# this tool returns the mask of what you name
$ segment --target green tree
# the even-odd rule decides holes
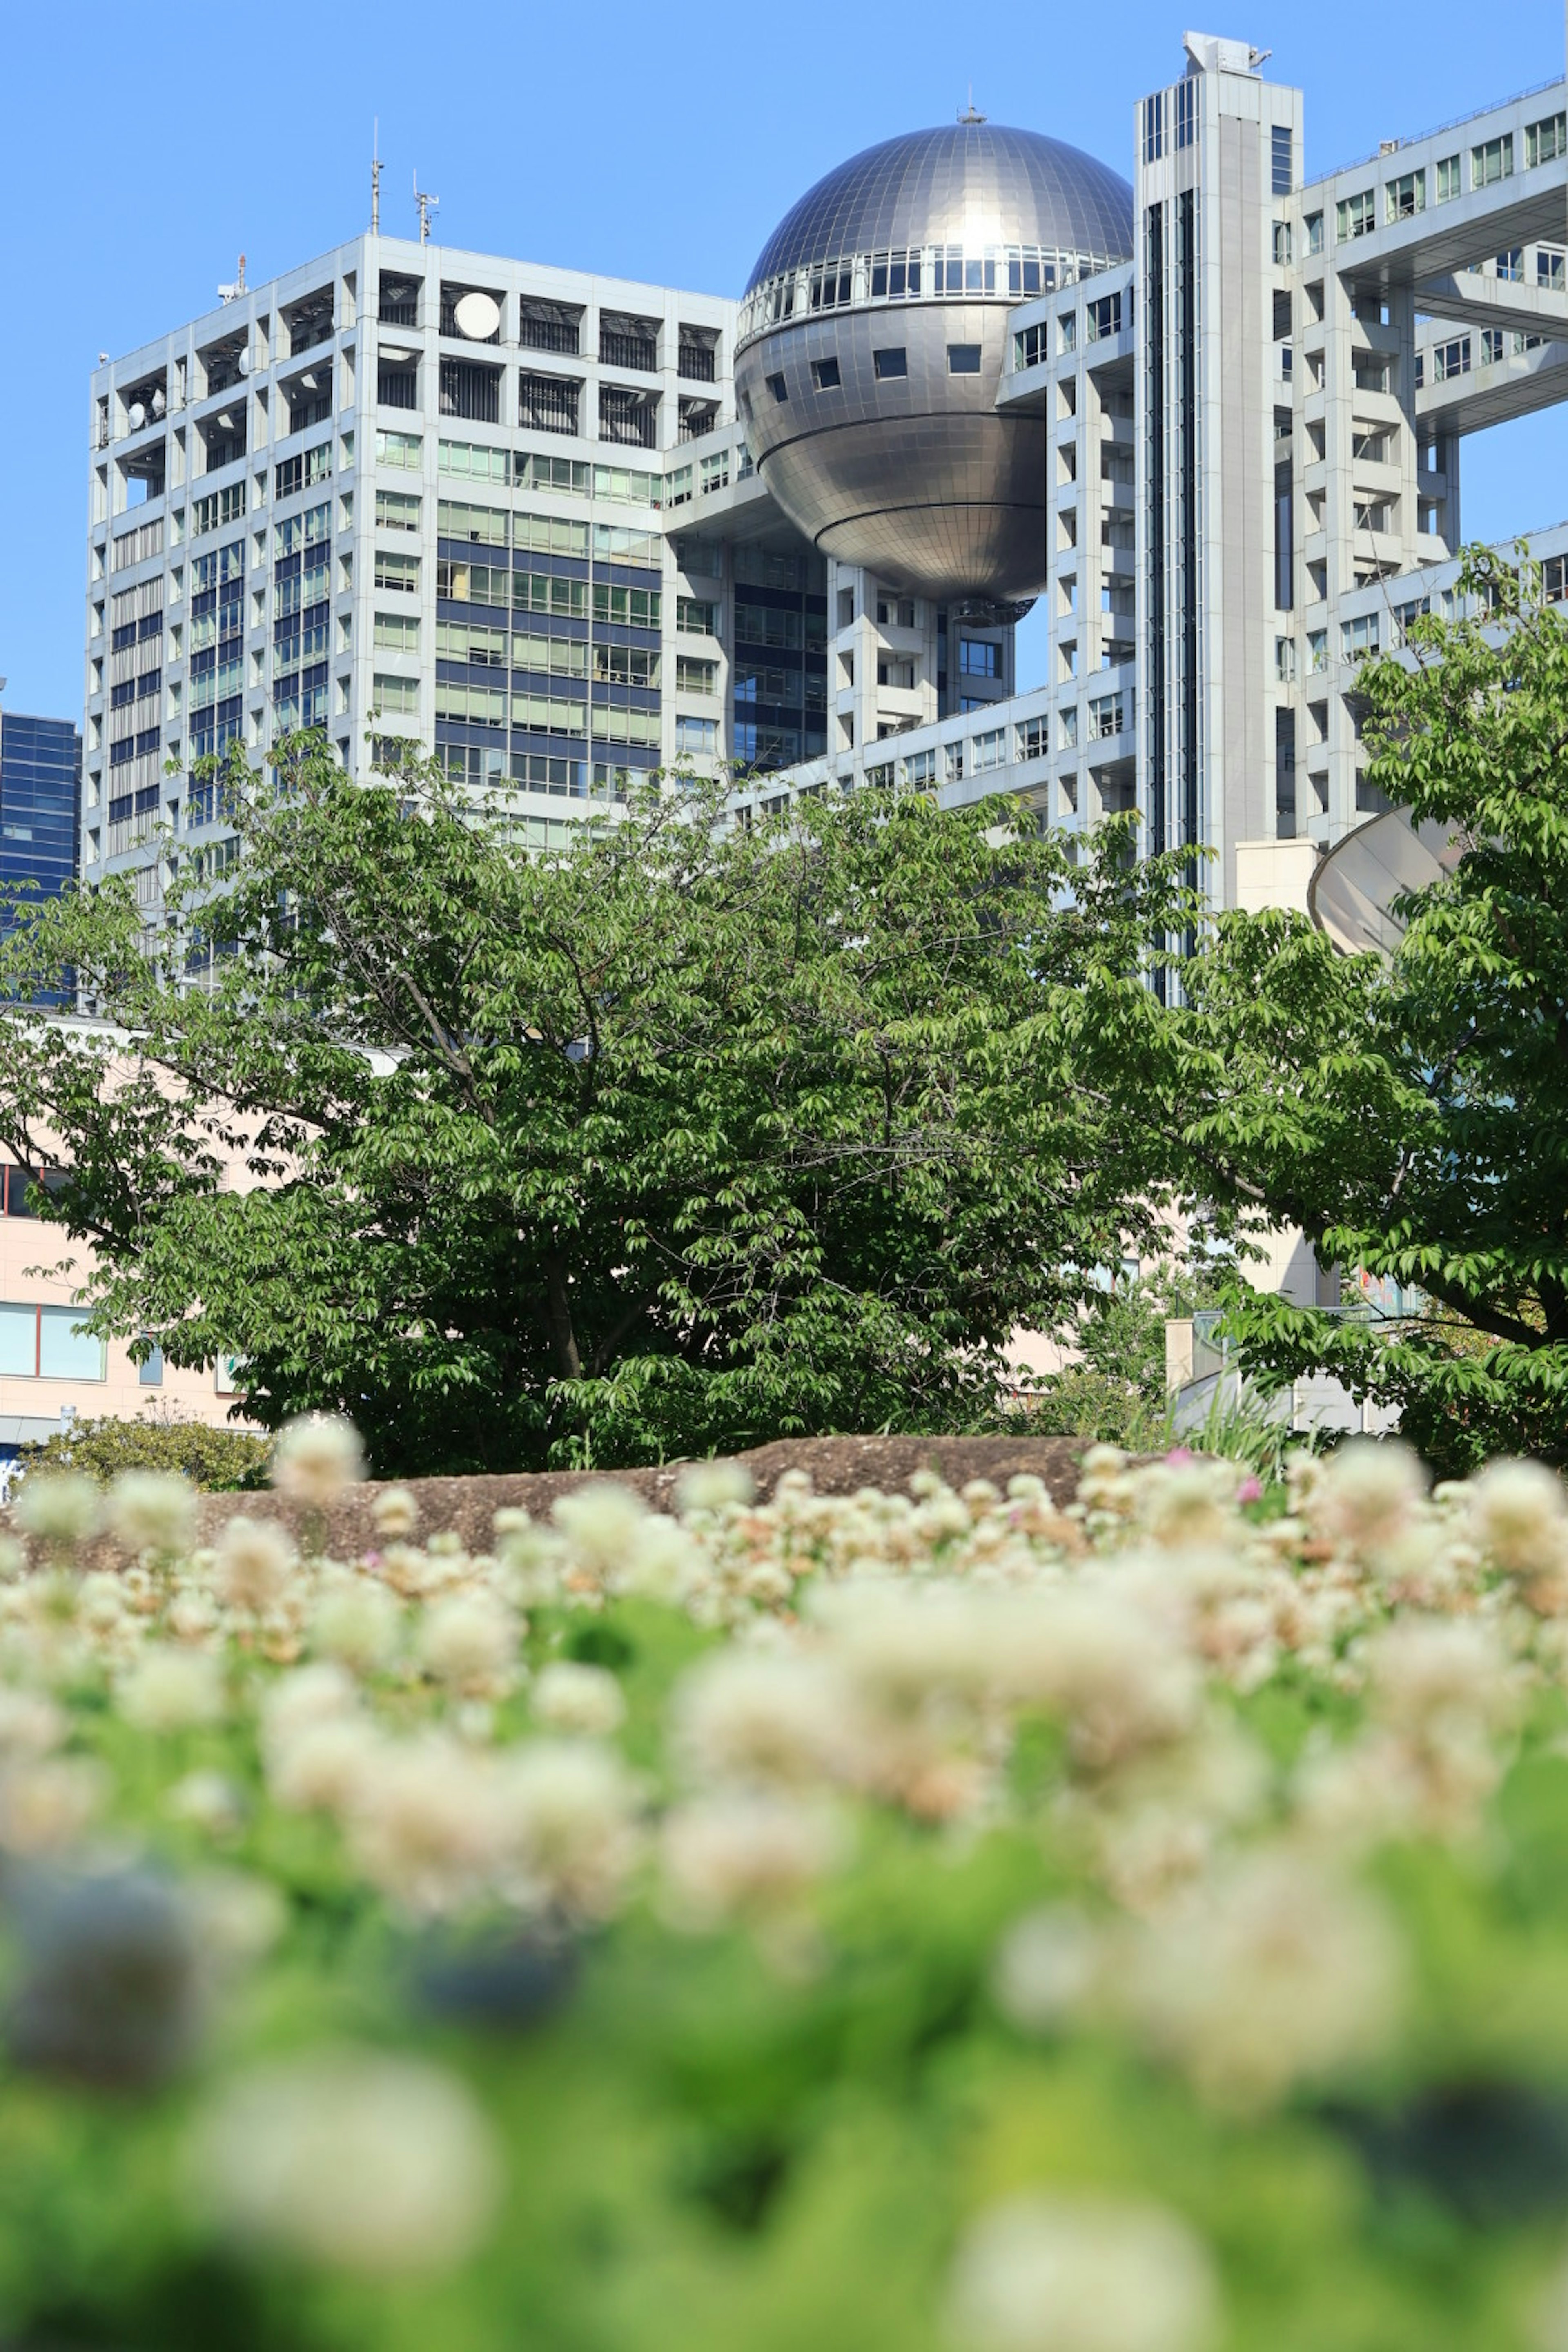
[[[951,1427],[995,1394],[1006,1338],[1019,1324],[1055,1328],[1152,1215],[1142,1121],[1081,1087],[1079,1057],[1154,938],[1185,917],[1171,865],[1130,866],[1126,828],[1112,828],[1079,860],[1012,803],[946,814],[923,798],[800,802],[790,817],[750,833],[723,820],[719,790],[651,791],[548,860],[518,850],[503,814],[458,803],[437,767],[414,759],[384,783],[353,785],[316,738],[280,746],[274,790],[236,759],[223,782],[240,852],[219,893],[190,864],[173,887],[168,940],[149,945],[129,888],[114,883],[29,916],[7,951],[13,984],[64,968],[135,1046],[115,1077],[110,1042],[8,1012],[0,1139],[68,1171],[42,1209],[100,1254],[86,1301],[100,1329],[151,1336],[177,1365],[243,1358],[249,1411],[268,1426],[312,1405],[351,1410],[384,1471],[646,1460],[821,1429]],[[229,1154],[247,1171],[247,1188],[224,1181]]]
[[[1238,1231],[1265,1222],[1301,1226],[1324,1265],[1367,1272],[1411,1293],[1398,1314],[1329,1314],[1237,1287],[1234,1323],[1247,1369],[1279,1382],[1319,1368],[1401,1409],[1404,1428],[1440,1467],[1458,1471],[1500,1450],[1568,1460],[1568,628],[1533,566],[1474,551],[1462,578],[1467,617],[1420,619],[1407,633],[1412,659],[1373,657],[1358,672],[1373,783],[1414,816],[1449,828],[1461,854],[1443,878],[1401,901],[1407,926],[1394,955],[1341,956],[1304,919],[1279,914],[1226,917],[1184,972],[1186,1005],[1169,1018],[1146,1009],[1147,1049],[1123,1064],[1121,1087],[1142,1099],[1171,1148],[1166,1169],[1228,1213]]]

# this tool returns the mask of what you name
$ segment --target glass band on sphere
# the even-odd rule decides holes
[[[973,121],[884,142],[830,173],[799,201],[763,247],[739,312],[735,369],[737,394],[749,446],[766,487],[790,519],[828,557],[867,568],[889,585],[945,600],[1022,601],[1039,592],[1045,570],[1046,486],[1036,429],[995,407],[1007,350],[1007,308],[1125,263],[1132,250],[1132,190],[1094,158],[1042,135]],[[898,310],[897,353],[889,352],[889,310]]]

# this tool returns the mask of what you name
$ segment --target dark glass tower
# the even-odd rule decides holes
[[[69,721],[0,712],[0,893],[7,897],[59,894],[78,872],[82,749],[80,732]],[[8,910],[0,906],[0,932],[10,927]]]

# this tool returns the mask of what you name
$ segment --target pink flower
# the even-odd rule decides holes
[[[1193,1463],[1196,1457],[1191,1449],[1181,1444],[1170,1449],[1164,1458],[1165,1463],[1171,1466],[1181,1466]]]
[[[1264,1488],[1258,1476],[1249,1475],[1239,1483],[1237,1491],[1237,1501],[1243,1505],[1258,1501],[1263,1497]]]

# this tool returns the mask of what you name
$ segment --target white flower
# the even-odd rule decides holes
[[[98,1572],[83,1577],[78,1594],[77,1612],[79,1621],[95,1633],[109,1633],[122,1622],[126,1613],[126,1591],[123,1579],[111,1573]]]
[[[364,1477],[363,1452],[359,1435],[349,1422],[336,1415],[310,1415],[289,1423],[280,1433],[274,1451],[271,1473],[273,1486],[290,1499],[311,1509],[329,1507],[346,1489]]]
[[[163,1802],[172,1818],[185,1821],[212,1836],[231,1834],[243,1825],[246,1809],[243,1791],[230,1780],[216,1770],[200,1769],[190,1773],[168,1790]]]
[[[661,1843],[663,1873],[674,1923],[693,1927],[713,1927],[737,1916],[763,1915],[791,1906],[843,1860],[847,1844],[841,1822],[820,1802],[806,1802],[794,1796],[748,1791],[710,1795],[674,1810],[664,1822]]]
[[[538,1740],[510,1752],[501,1764],[500,1791],[508,1851],[520,1873],[523,1896],[586,1918],[609,1916],[619,1901],[638,1852],[635,1790],[618,1756],[587,1741]]]
[[[649,1514],[644,1517],[633,1531],[631,1545],[612,1579],[613,1591],[672,1605],[684,1601],[703,1574],[701,1553],[686,1528],[676,1519]]]
[[[289,1903],[273,1881],[237,1870],[208,1869],[184,1881],[183,1891],[203,1959],[222,1973],[260,1959],[279,1941],[289,1925]]]
[[[1000,1598],[987,1620],[992,1671],[998,1690],[1015,1704],[1040,1706],[1062,1716],[1075,1759],[1090,1770],[1106,1770],[1149,1748],[1167,1746],[1189,1731],[1197,1718],[1202,1685],[1195,1664],[1172,1629],[1131,1592],[1078,1583]]]
[[[1365,1656],[1375,1709],[1393,1727],[1422,1745],[1475,1728],[1489,1731],[1504,1728],[1517,1715],[1521,1696],[1518,1677],[1496,1633],[1479,1620],[1407,1616],[1395,1621],[1371,1642]]]
[[[276,1523],[237,1515],[225,1527],[215,1559],[212,1580],[221,1599],[233,1608],[251,1615],[262,1615],[280,1600],[297,1563],[297,1551],[286,1530]]]
[[[42,1755],[58,1745],[65,1738],[68,1727],[67,1717],[53,1701],[43,1696],[0,1685],[0,1759]]]
[[[119,1682],[117,1696],[120,1713],[137,1728],[155,1734],[168,1734],[220,1722],[228,1709],[222,1661],[208,1653],[149,1645]]]
[[[676,1689],[671,1747],[688,1776],[697,1781],[729,1779],[761,1783],[805,1784],[835,1777],[847,1768],[855,1754],[855,1693],[831,1661],[795,1653],[772,1654],[731,1650],[718,1652],[686,1675]]]
[[[126,1550],[138,1555],[148,1551],[171,1558],[185,1554],[194,1543],[196,1530],[197,1496],[190,1482],[177,1474],[134,1470],[122,1473],[112,1483],[108,1496],[108,1517],[110,1531]]]
[[[438,1732],[411,1739],[381,1742],[374,1753],[374,1769],[354,1769],[346,1809],[350,1849],[359,1868],[384,1893],[416,1913],[447,1913],[479,1898],[494,1874],[500,1855],[500,1823],[491,1760]],[[301,1754],[324,1744],[324,1729],[284,1753],[279,1769],[285,1775],[301,1769]],[[368,1766],[372,1756],[361,1736],[358,1765]]]
[[[372,1724],[360,1717],[350,1716],[320,1719],[298,1729],[267,1750],[268,1785],[276,1802],[290,1811],[325,1811],[339,1816],[350,1811],[371,1785],[385,1752],[385,1744]]]
[[[390,1539],[405,1539],[414,1534],[419,1523],[419,1509],[416,1498],[408,1487],[399,1485],[383,1487],[374,1499],[371,1508],[373,1523],[379,1537]]]
[[[647,1510],[640,1498],[628,1487],[607,1481],[597,1481],[556,1499],[551,1515],[578,1561],[602,1581],[610,1580],[635,1554]]]
[[[500,1601],[484,1593],[464,1593],[438,1601],[428,1610],[419,1629],[416,1650],[424,1671],[451,1692],[460,1696],[492,1697],[504,1696],[513,1678],[520,1633],[518,1619]]]
[[[275,1748],[321,1723],[355,1715],[360,1700],[353,1677],[336,1662],[320,1661],[283,1674],[266,1689],[258,1708],[263,1748]]]
[[[1125,1988],[1135,2019],[1155,2047],[1180,2065],[1204,2096],[1216,2105],[1247,2113],[1280,2099],[1297,2081],[1321,2079],[1379,2055],[1392,2034],[1401,2003],[1402,1954],[1389,1916],[1380,1901],[1298,1853],[1278,1849],[1251,1853],[1145,1930]]]
[[[1416,1456],[1407,1448],[1390,1440],[1352,1439],[1338,1448],[1326,1465],[1312,1495],[1312,1516],[1327,1533],[1359,1558],[1373,1560],[1405,1531],[1412,1518],[1426,1499],[1426,1479]]]
[[[1471,1521],[1478,1542],[1504,1573],[1528,1580],[1561,1573],[1568,1552],[1568,1504],[1560,1477],[1540,1463],[1500,1460],[1489,1465],[1475,1481],[1471,1493]]]
[[[73,1546],[89,1538],[98,1530],[102,1500],[96,1482],[80,1473],[35,1471],[23,1481],[13,1506],[13,1516],[23,1532],[51,1545]]]
[[[529,1696],[534,1717],[552,1730],[571,1735],[603,1738],[618,1730],[626,1720],[626,1701],[616,1676],[605,1667],[564,1659],[544,1666],[533,1684]]]
[[[1215,2337],[1218,2306],[1214,2268],[1204,2245],[1183,2221],[1162,2207],[1088,2197],[1040,2196],[1021,2196],[984,2211],[965,2235],[954,2265],[948,2308],[949,2332],[963,2352],[1202,2352]]]
[[[998,1949],[993,1973],[993,1990],[998,2006],[1013,2024],[1028,2032],[1056,2032],[1070,2020],[1090,1991],[1100,1958],[1100,1938],[1082,1914],[1063,1904],[1033,1911],[1016,1923]]]
[[[8,1766],[0,1775],[0,1849],[15,1854],[32,1856],[56,1853],[76,1843],[100,1811],[109,1792],[109,1775],[96,1759],[69,1757],[32,1758]]]
[[[676,1498],[679,1512],[716,1512],[729,1506],[742,1506],[750,1501],[754,1488],[751,1475],[741,1464],[724,1459],[696,1463],[683,1470],[677,1483]]]
[[[461,2079],[423,2060],[374,2052],[321,2050],[251,2070],[222,2090],[195,2129],[190,2154],[191,2189],[230,2236],[257,2254],[374,2273],[445,2268],[463,2260],[487,2236],[499,2205],[503,2174],[498,2141]]]
[[[397,1602],[387,1587],[363,1575],[339,1580],[325,1588],[310,1622],[310,1647],[323,1658],[339,1661],[358,1675],[371,1675],[387,1664],[396,1646],[401,1616]]]

